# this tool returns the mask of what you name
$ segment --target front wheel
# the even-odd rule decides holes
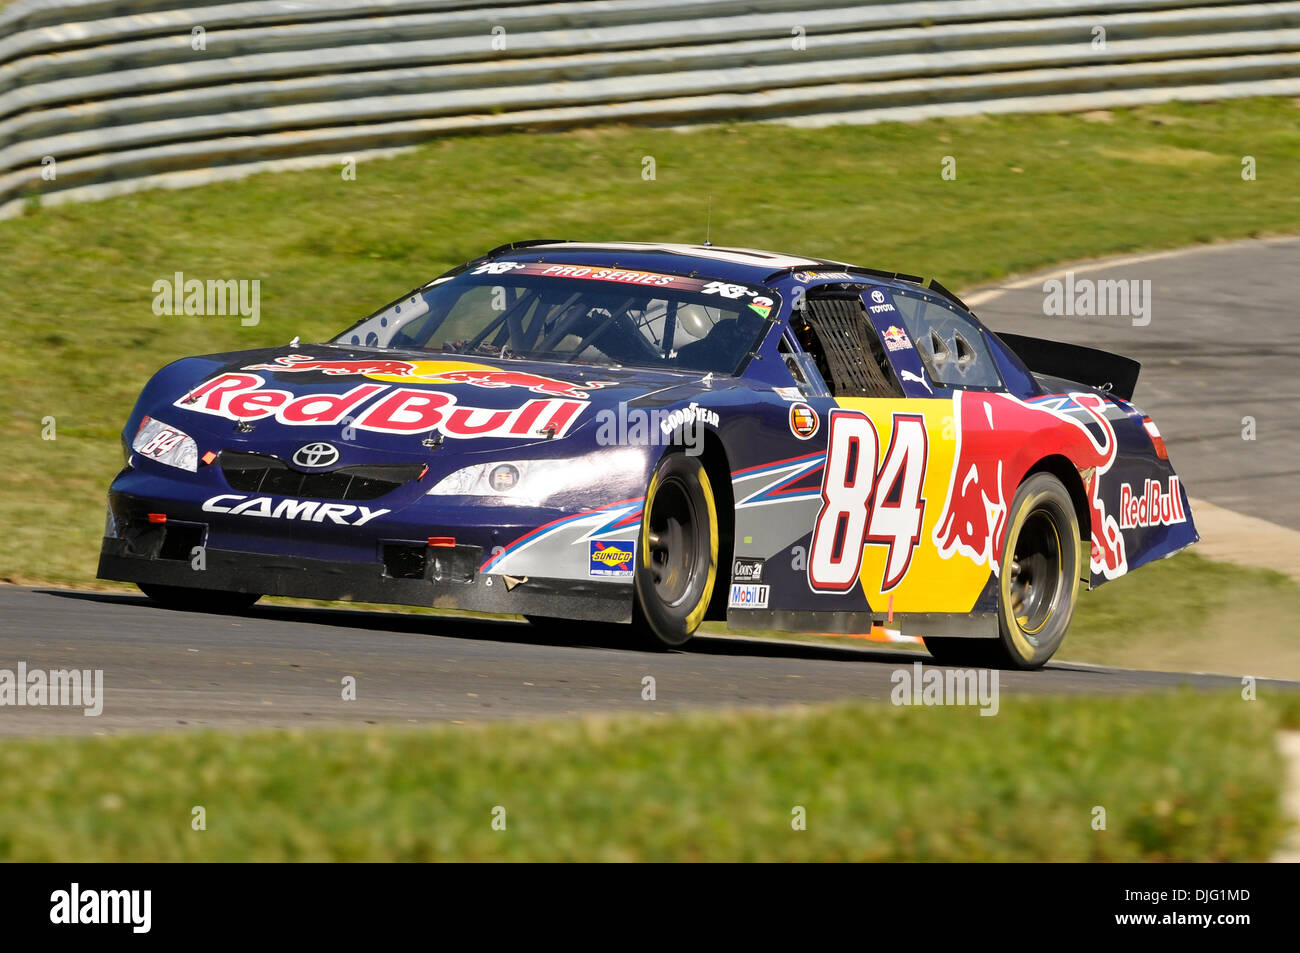
[[[154,602],[168,609],[217,613],[235,613],[248,609],[261,598],[261,594],[211,590],[156,584],[137,583],[138,587]]]
[[[635,593],[634,624],[650,647],[671,648],[686,643],[701,623],[715,587],[719,544],[717,515],[711,485],[699,458],[676,452],[661,459],[647,489],[634,574]]]
[[[1002,553],[998,603],[999,637],[994,639],[937,638],[924,640],[927,648],[938,661],[947,664],[1016,669],[1040,669],[1056,651],[1066,634],[1075,606],[1080,575],[1080,530],[1072,499],[1061,481],[1051,474],[1037,473],[1021,484],[1013,501]]]

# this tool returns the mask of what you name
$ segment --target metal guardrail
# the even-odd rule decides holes
[[[560,127],[611,121],[699,122],[746,118],[808,125],[1000,111],[1081,109],[1167,100],[1300,94],[1300,1],[1259,3],[1188,0],[965,0],[844,4],[829,0],[591,0],[566,3],[496,2],[486,10],[464,0],[254,0],[227,2],[159,0],[19,0],[0,10],[0,218],[20,213],[25,202],[91,199],[149,186],[179,186],[403,147],[442,134],[515,127]]]

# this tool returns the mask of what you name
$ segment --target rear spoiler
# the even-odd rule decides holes
[[[1024,362],[1030,371],[1079,383],[1105,392],[1126,400],[1131,400],[1141,367],[1140,363],[1129,358],[1094,348],[1009,333],[996,333],[997,337]]]

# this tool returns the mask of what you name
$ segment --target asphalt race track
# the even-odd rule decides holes
[[[528,623],[466,620],[375,611],[257,607],[241,617],[165,611],[137,595],[7,587],[0,589],[0,660],[24,659],[29,669],[104,669],[103,714],[87,718],[79,708],[0,708],[0,734],[88,733],[219,726],[240,728],[540,717],[602,711],[661,713],[687,708],[786,705],[844,699],[888,699],[893,671],[929,656],[805,643],[702,637],[687,652],[657,653],[618,648],[616,632],[598,644],[548,642]],[[1057,665],[1038,673],[1000,673],[1001,692],[1122,692],[1190,685],[1207,688],[1240,686],[1239,679]],[[342,678],[356,677],[356,701],[342,701]],[[655,677],[656,701],[642,701],[642,678]]]
[[[894,670],[928,656],[847,646],[699,637],[682,652],[658,654],[624,648],[616,626],[593,638],[582,633],[557,643],[525,623],[478,621],[386,612],[258,606],[243,616],[204,615],[160,610],[141,595],[0,587],[0,667],[24,661],[29,669],[103,669],[105,696],[103,715],[87,718],[80,709],[0,707],[0,734],[94,733],[221,726],[243,728],[563,716],[584,712],[623,711],[657,714],[688,708],[788,705],[842,699],[888,699]],[[1045,318],[1041,277],[970,296],[975,310],[991,327],[1113,349],[1145,363],[1134,400],[1159,422],[1190,495],[1300,530],[1300,494],[1295,493],[1300,402],[1293,309],[1300,296],[1300,239],[1203,247],[1119,264],[1077,266],[1076,277],[1152,280],[1152,323],[1137,328],[1124,318]],[[1239,678],[1118,670],[1060,664],[1038,673],[1000,673],[1003,692],[1115,693],[1190,685],[1203,688],[1239,686]],[[1258,440],[1241,440],[1241,417],[1257,419]],[[642,678],[654,676],[657,700],[642,701]],[[356,678],[356,701],[342,700],[342,679]]]
[[[1300,237],[1204,246],[1121,261],[1065,266],[1051,273],[967,296],[974,311],[990,328],[1100,348],[1133,358],[1143,364],[1133,400],[1157,421],[1188,496],[1300,531],[1300,449],[1300,348],[1296,312],[1300,294]],[[1044,279],[1061,278],[1068,269],[1077,279],[1149,280],[1152,302],[1149,325],[1137,326],[1127,317],[1044,316]],[[1243,440],[1243,417],[1255,418],[1255,440]]]

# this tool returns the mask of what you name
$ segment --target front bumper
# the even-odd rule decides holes
[[[182,546],[166,544],[164,532],[156,542],[104,537],[98,569],[98,578],[129,582],[303,598],[418,606],[488,613],[534,615],[609,622],[631,621],[630,588],[568,580],[494,576],[476,571],[483,555],[479,547],[428,548],[420,561],[412,550],[376,564],[203,548],[201,556]]]
[[[187,484],[126,470],[110,488],[108,517],[98,569],[99,578],[128,582],[337,601],[357,601],[491,613],[547,616],[621,623],[632,620],[632,586],[567,575],[557,560],[536,559],[535,566],[553,569],[543,577],[527,565],[509,572],[483,572],[484,561],[497,545],[519,535],[527,524],[512,525],[503,512],[485,513],[466,507],[450,507],[435,511],[404,507],[362,527],[284,520],[247,518],[205,510],[199,503],[210,491],[197,494]],[[433,514],[437,523],[423,522]]]

